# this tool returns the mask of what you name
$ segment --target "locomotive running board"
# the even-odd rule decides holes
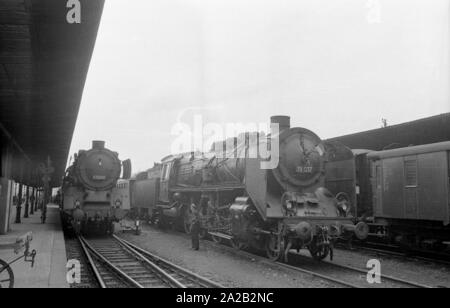
[[[224,239],[229,240],[231,241],[233,238],[234,237],[223,233],[215,232],[207,232],[212,236],[214,236],[219,237]]]

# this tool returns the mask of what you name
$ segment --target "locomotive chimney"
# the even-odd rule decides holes
[[[279,123],[279,131],[282,132],[282,131],[290,129],[290,117],[288,116],[276,115],[278,116],[272,116],[271,119],[271,124]]]
[[[92,140],[92,148],[94,149],[98,149],[100,150],[105,148],[105,141],[94,140],[93,142]]]

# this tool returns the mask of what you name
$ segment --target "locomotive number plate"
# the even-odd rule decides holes
[[[106,176],[104,175],[93,175],[93,179],[96,180],[105,180],[106,178]]]
[[[313,169],[313,167],[311,166],[297,166],[296,168],[296,172],[299,173],[312,173]]]

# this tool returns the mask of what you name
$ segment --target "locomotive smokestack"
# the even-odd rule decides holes
[[[285,116],[279,115],[277,116],[272,116],[271,119],[271,124],[273,124],[278,123],[280,132],[290,129],[290,118],[289,116]]]
[[[93,142],[92,140],[92,148],[94,149],[98,149],[100,150],[105,148],[105,141],[94,140]]]

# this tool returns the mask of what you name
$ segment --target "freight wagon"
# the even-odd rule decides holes
[[[397,242],[427,248],[443,248],[450,240],[450,141],[432,144],[415,146],[383,151],[372,152],[367,156],[371,163],[371,173],[374,222],[375,232],[381,235],[386,235]]]

